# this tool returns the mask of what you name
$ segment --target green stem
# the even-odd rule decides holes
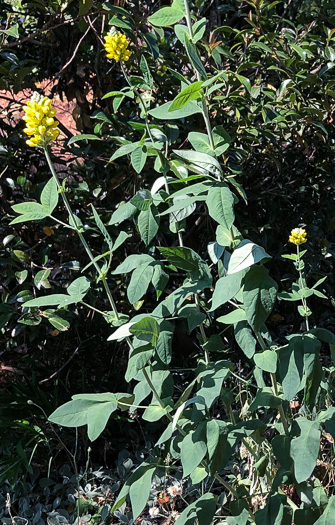
[[[199,327],[202,339],[202,343],[203,345],[208,341],[207,337],[205,333],[204,326],[203,322],[202,321]],[[206,365],[208,365],[209,361],[209,355],[208,350],[204,349],[204,356]],[[200,307],[200,303],[198,294],[195,294],[194,296],[195,302],[198,307]]]
[[[104,312],[94,307],[83,301],[80,301],[82,305],[83,304],[86,307],[100,314],[105,317],[108,315]]]
[[[72,210],[66,195],[59,181],[50,157],[47,147],[45,147],[44,151],[46,158],[48,164],[53,177],[56,183],[57,187],[60,191],[63,201],[68,213],[74,228],[79,237],[81,242],[84,247],[86,252],[94,266],[98,274],[101,279],[113,311],[116,319],[119,320],[119,316],[114,299],[107,283],[106,278],[102,273],[100,267],[94,259],[94,257],[82,233],[78,227],[77,228],[76,218]]]
[[[282,422],[285,434],[288,435],[289,433],[287,420],[283,409],[282,404],[280,404],[278,408],[279,415]],[[275,396],[278,396],[278,387],[275,373],[270,373],[271,378],[272,386]],[[267,346],[262,336],[259,332],[256,332],[256,336],[259,343],[263,351],[268,350]]]
[[[204,120],[211,149],[215,152],[214,140],[209,116],[207,103],[205,95],[202,98],[202,113]],[[190,38],[191,40],[193,37],[193,33],[191,16],[189,7],[188,0],[184,0],[185,10],[185,16]],[[197,81],[201,81],[201,77],[199,72],[196,70]]]
[[[148,113],[142,95],[139,90],[138,90],[132,86],[127,73],[125,69],[122,60],[120,63],[123,74],[129,86],[133,88],[135,94],[139,97],[142,107],[143,112],[145,117],[145,123],[147,132],[150,139],[153,144],[154,140],[152,136],[148,120]]]
[[[300,289],[304,289],[303,277],[302,272],[300,268],[300,264],[301,260],[300,253],[299,245],[297,245],[297,263],[299,275],[299,283]],[[304,309],[306,313],[307,314],[308,309],[307,302],[305,297],[302,297],[302,304]],[[306,330],[309,331],[309,320],[307,315],[306,315],[305,316]]]
[[[152,382],[150,377],[145,368],[143,368],[142,370],[145,378],[152,391],[153,394],[156,400],[162,409],[166,408],[164,404]],[[222,479],[218,474],[214,474],[214,478],[221,484],[234,496],[236,497],[237,493],[233,487]],[[182,436],[186,437],[186,432],[177,424],[176,426],[177,430],[181,433]],[[202,466],[208,471],[208,467],[207,462],[203,461],[199,464]],[[171,423],[173,419],[170,413],[166,412],[166,415]]]
[[[74,230],[76,229],[74,228],[68,224],[67,224],[62,221],[51,215],[50,214],[50,218],[54,220],[56,222],[60,224],[66,228]]]

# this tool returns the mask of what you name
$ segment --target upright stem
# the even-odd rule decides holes
[[[151,133],[151,132],[148,120],[148,114],[142,95],[138,89],[136,88],[132,88],[134,89],[134,93],[139,97],[142,107],[145,118],[145,123],[147,132],[150,139],[153,144],[154,140]],[[120,63],[123,74],[129,86],[132,87],[127,73],[125,69],[122,60]]]
[[[300,289],[304,289],[303,277],[302,272],[300,268],[300,262],[301,262],[299,245],[297,245],[297,261],[299,276],[299,281]],[[302,297],[302,302],[305,313],[307,314],[308,309],[307,302],[305,297]],[[307,315],[306,315],[305,316],[306,330],[309,331],[309,320]]]
[[[289,433],[288,429],[288,425],[286,417],[281,402],[278,407],[278,411],[282,422],[285,434],[288,435]],[[272,386],[275,396],[278,396],[278,386],[275,373],[270,373],[271,378]],[[258,332],[256,335],[258,341],[263,351],[268,350],[267,346],[261,334]]]
[[[203,96],[202,101],[202,114],[204,119],[208,137],[211,149],[214,151],[215,149],[213,135],[209,116],[208,109],[205,96]],[[189,33],[190,39],[194,38],[193,37],[193,33],[191,16],[189,7],[188,0],[184,0],[185,10],[185,16]],[[197,80],[200,81],[201,79],[200,73],[196,69]]]
[[[74,228],[79,237],[81,242],[85,249],[85,250],[99,275],[101,279],[108,298],[112,308],[114,314],[116,319],[119,320],[119,316],[116,305],[111,292],[107,283],[105,275],[101,271],[100,267],[95,260],[93,255],[81,231],[77,226],[76,217],[73,212],[70,205],[66,195],[63,190],[59,181],[50,157],[47,147],[45,147],[44,150],[45,154],[50,170],[58,188],[60,191],[63,201],[68,213]]]

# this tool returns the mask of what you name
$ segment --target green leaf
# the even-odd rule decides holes
[[[144,368],[148,363],[154,354],[154,350],[150,344],[148,344],[134,349],[131,353],[128,362],[128,364],[125,376],[125,381],[129,382],[133,379],[138,376],[138,372]]]
[[[99,137],[95,135],[91,134],[79,134],[81,135],[76,135],[70,138],[70,139],[68,142],[68,146],[74,143],[76,143],[83,140],[97,140],[101,141],[102,139]]]
[[[158,249],[167,260],[176,267],[195,275],[199,274],[201,270],[201,266],[206,264],[204,262],[196,252],[189,248],[185,247],[175,247],[169,248],[159,247]]]
[[[294,462],[294,471],[295,477],[298,483],[306,481],[311,475],[316,465],[319,453],[321,433],[319,425],[316,421],[311,421],[304,417],[300,417],[295,420],[301,431],[301,433],[299,437],[293,439],[291,443],[291,456]]]
[[[160,332],[158,323],[154,318],[150,317],[145,317],[130,327],[129,331],[139,339],[150,343],[154,348],[157,344],[159,333]]]
[[[12,206],[12,209],[17,213],[21,214],[20,216],[15,218],[10,224],[15,224],[23,222],[26,222],[34,220],[39,220],[43,219],[49,215],[45,210],[41,204],[34,202],[25,202]]]
[[[171,361],[172,357],[172,345],[173,331],[173,327],[168,321],[164,321],[160,323],[160,331],[156,348],[156,352],[163,363],[168,365]]]
[[[48,316],[48,320],[53,327],[60,331],[66,331],[70,327],[70,323],[62,318],[58,316],[53,315],[49,317]]]
[[[150,206],[152,202],[152,198],[151,194],[149,190],[139,190],[130,201],[136,208],[142,211],[145,210],[149,209]]]
[[[10,36],[14,38],[19,38],[18,24],[15,24],[9,28],[4,30],[0,30],[0,33],[7,34],[5,35]]]
[[[80,300],[86,295],[90,287],[90,281],[85,277],[80,277],[73,281],[67,289],[67,293],[72,296],[75,297]]]
[[[277,286],[274,280],[269,276],[268,271],[264,266],[253,266],[247,273],[244,279],[243,301],[248,322],[255,332],[259,332],[264,323],[271,312],[276,299]]]
[[[181,444],[181,460],[183,468],[183,477],[187,476],[200,464],[202,460],[205,456],[207,451],[206,440],[205,423],[203,422],[198,425],[195,431],[190,431],[183,440]]]
[[[131,304],[135,303],[142,298],[145,293],[146,293],[152,278],[153,277],[154,267],[147,262],[145,262],[136,267],[133,273],[129,284],[127,290],[127,297]]]
[[[207,196],[206,203],[208,207],[209,214],[212,218],[226,229],[230,229],[233,224],[235,218],[234,213],[234,197],[231,191],[226,184],[222,183],[221,184],[217,184],[210,189]]]
[[[199,498],[194,502],[186,507],[177,519],[174,525],[194,525],[198,521],[199,525],[211,525],[216,508],[216,499],[214,495],[210,493],[206,493]]]
[[[148,500],[150,494],[152,479],[153,475],[155,471],[155,466],[150,467],[139,478],[130,485],[129,494],[132,508],[133,516],[133,520],[136,520],[143,510]]]
[[[32,307],[53,306],[57,306],[62,307],[70,305],[78,302],[78,297],[72,297],[68,295],[64,294],[52,294],[52,295],[41,297],[27,301],[25,304],[26,307]]]
[[[47,183],[44,187],[41,196],[41,203],[47,215],[51,215],[58,203],[59,194],[58,191],[57,184],[53,176]]]
[[[186,25],[178,24],[174,26],[175,33],[179,41],[184,45],[185,43],[185,38],[189,36],[189,31],[187,26]]]
[[[217,321],[228,325],[237,323],[241,321],[245,321],[246,319],[246,313],[243,308],[236,308],[235,310],[225,315],[221,316],[217,319]]]
[[[172,112],[169,111],[172,102],[168,102],[156,108],[149,111],[149,114],[155,118],[162,120],[180,119],[202,112],[201,107],[195,102],[190,101],[187,105],[180,109]]]
[[[180,8],[172,7],[164,7],[160,9],[148,18],[149,23],[155,26],[160,27],[164,27],[173,25],[184,17],[184,12]]]
[[[335,497],[333,494],[329,499],[328,503],[323,513],[319,519],[313,524],[315,525],[329,525],[333,522],[335,514]]]
[[[160,262],[159,264],[155,264],[154,269],[153,277],[152,278],[152,282],[153,286],[156,290],[157,300],[160,297],[166,286],[169,279],[169,275],[164,271],[163,266]]]
[[[229,229],[225,228],[221,225],[218,225],[216,231],[216,239],[219,244],[225,247],[234,248],[244,239],[238,229],[234,225]]]
[[[259,510],[255,513],[255,517],[256,525],[291,525],[292,521],[289,510],[286,505],[286,496],[278,494],[268,496],[266,505],[263,509]]]
[[[146,146],[140,146],[133,150],[131,154],[131,163],[133,167],[138,174],[141,173],[142,170],[146,162],[147,156],[147,150]]]
[[[173,198],[173,205],[159,215],[164,216],[168,214],[172,214],[171,215],[172,222],[179,222],[191,214],[194,210],[196,206],[195,203],[200,200],[198,196],[179,195],[179,196]],[[184,210],[190,211],[185,215]]]
[[[210,409],[213,403],[219,398],[222,388],[222,384],[228,375],[232,366],[232,362],[225,360],[220,361],[216,361],[215,365],[209,370],[205,370],[199,374],[198,378],[201,379],[201,388],[197,392],[197,396],[203,399],[207,408]]]
[[[73,396],[73,400],[63,405],[54,411],[48,418],[51,422],[70,428],[88,425],[88,438],[92,441],[98,438],[105,428],[110,415],[117,409],[117,399],[115,394],[90,394],[88,398],[84,395]]]
[[[216,173],[221,172],[221,166],[217,159],[216,159],[210,155],[204,154],[206,153],[196,152],[192,150],[173,150],[173,153],[182,158],[186,160],[193,165],[197,166],[203,170],[212,171]]]
[[[207,80],[207,74],[203,64],[197,50],[196,46],[190,39],[188,35],[185,35],[184,43],[187,54],[191,63],[193,67],[199,74],[202,78],[202,79]]]
[[[152,205],[148,210],[144,210],[140,212],[138,219],[138,226],[141,238],[147,247],[153,239],[158,231],[159,227],[160,218],[156,206]]]
[[[242,321],[237,323],[234,327],[234,335],[237,343],[248,358],[251,359],[255,353],[256,347],[256,340],[253,335],[252,331],[247,322]]]
[[[134,254],[129,256],[113,271],[113,275],[128,273],[132,271],[140,265],[146,263],[148,264],[156,262],[150,255],[144,254]]]
[[[271,408],[275,408],[280,405],[282,401],[280,397],[274,395],[271,387],[265,387],[261,390],[258,390],[254,399],[248,409],[252,412],[262,407]]]
[[[130,486],[143,477],[148,469],[151,470],[155,465],[151,465],[154,461],[156,464],[156,458],[152,458],[152,459],[142,463],[131,475],[127,480],[120,492],[111,510],[112,513],[116,511],[124,502],[128,494],[129,494]]]
[[[234,251],[230,259],[228,267],[228,274],[233,274],[250,267],[259,262],[264,261],[271,258],[265,251],[263,248],[253,243],[249,240],[245,238],[238,246]]]
[[[130,201],[125,203],[121,203],[117,209],[114,211],[108,225],[112,225],[119,224],[128,219],[132,217],[138,212],[138,208],[136,208]]]
[[[218,263],[222,256],[225,250],[225,248],[215,241],[213,242],[209,242],[207,248],[207,250],[211,260],[214,264],[218,264]]]
[[[22,270],[24,271],[16,272],[15,273],[15,277],[16,277],[19,284],[22,284],[26,279],[28,275],[28,271],[26,270]],[[44,270],[47,271],[50,273],[50,270]],[[36,281],[35,284],[36,286]]]
[[[179,316],[186,319],[187,321],[188,326],[188,330],[191,332],[192,331],[197,327],[201,325],[206,318],[206,314],[205,314],[199,310],[199,306],[197,305],[185,305],[178,313]]]
[[[292,458],[290,456],[290,447],[292,438],[289,436],[283,434],[279,435],[279,434],[272,439],[271,444],[273,448],[274,453],[281,466],[286,470],[290,470],[293,462]]]
[[[120,157],[124,156],[131,153],[138,147],[139,143],[137,142],[133,143],[131,143],[122,145],[119,149],[116,150],[110,160],[113,161]]]
[[[193,32],[192,41],[195,43],[200,40],[203,36],[205,32],[207,23],[207,19],[205,17],[195,22],[192,28],[192,34]]]
[[[34,283],[36,287],[40,290],[42,288],[51,288],[51,286],[48,280],[48,278],[51,272],[50,270],[41,270],[35,275],[34,279]]]
[[[289,345],[279,349],[278,353],[279,361],[279,374],[284,394],[284,399],[291,400],[299,391],[303,389],[307,377],[313,372],[315,359],[320,346],[319,342],[314,336],[307,334],[295,335],[290,338]],[[311,366],[311,370],[307,369]]]
[[[185,106],[191,101],[198,100],[202,98],[203,92],[201,88],[202,84],[202,81],[197,81],[188,86],[178,94],[172,102],[169,108],[169,112],[181,109]]]
[[[141,55],[140,66],[140,68],[143,74],[145,83],[151,88],[153,88],[153,78],[151,74],[150,70],[145,57],[144,55]]]
[[[260,353],[256,353],[254,356],[254,361],[257,366],[262,370],[269,373],[275,373],[277,368],[277,355],[275,351],[267,350],[264,351]]]
[[[95,221],[97,226],[102,234],[104,238],[107,243],[110,250],[113,250],[113,242],[111,237],[105,226],[93,205],[91,205]]]
[[[214,150],[211,147],[209,142],[208,135],[204,133],[194,132],[190,132],[188,135],[188,139],[194,149],[199,152],[214,156],[215,154]]]
[[[90,286],[90,281],[85,277],[80,277],[74,281],[68,288],[67,291],[69,295],[61,294],[55,294],[43,297],[38,298],[25,302],[25,306],[30,307],[53,306],[57,306],[62,307],[70,305],[81,301],[84,296],[87,292]]]

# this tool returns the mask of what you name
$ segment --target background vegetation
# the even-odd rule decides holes
[[[119,91],[127,85],[119,63],[106,61],[102,38],[112,24],[128,34],[133,54],[128,73],[144,76],[139,63],[144,55],[152,76],[153,89],[138,88],[151,96],[151,109],[175,98],[180,90],[180,75],[192,79],[193,71],[186,52],[173,27],[155,28],[147,19],[169,2],[33,1],[2,2],[0,43],[1,132],[0,136],[1,262],[1,376],[0,408],[1,446],[0,473],[0,515],[5,524],[22,519],[26,523],[98,522],[131,523],[130,506],[125,504],[111,518],[110,509],[124,481],[149,454],[165,427],[162,421],[143,421],[141,411],[115,412],[102,435],[91,444],[85,428],[69,429],[51,424],[47,417],[76,393],[131,392],[133,388],[124,379],[128,361],[127,343],[108,342],[110,307],[92,267],[85,273],[95,285],[82,302],[71,308],[40,310],[23,308],[25,302],[43,294],[63,292],[89,262],[77,236],[48,220],[10,225],[15,215],[11,206],[24,201],[38,201],[50,173],[42,151],[26,147],[20,106],[33,90],[49,90],[57,105],[71,107],[71,117],[60,122],[61,137],[52,153],[59,178],[66,180],[68,197],[75,214],[81,219],[94,256],[107,250],[92,213],[92,203],[114,240],[122,229],[129,237],[113,256],[113,270],[131,254],[154,253],[152,246],[143,244],[137,222],[131,215],[120,225],[113,214],[121,201],[128,201],[140,190],[150,190],[158,175],[154,156],[148,158],[143,170],[128,156],[114,155],[122,143],[140,141],[145,124],[135,99],[121,95],[103,98],[107,93]],[[210,99],[209,113],[212,126],[220,131],[223,146],[220,152],[224,175],[236,183],[235,223],[242,236],[263,247],[272,257],[266,266],[281,292],[288,292],[296,276],[293,266],[281,256],[292,251],[287,242],[290,230],[299,225],[308,231],[308,248],[305,258],[307,280],[311,286],[326,276],[320,289],[325,297],[309,296],[312,326],[334,331],[334,202],[335,10],[332,1],[197,1],[189,3],[198,20],[207,18],[204,32],[197,45],[210,78],[222,71]],[[334,420],[323,431],[317,465],[309,477],[301,483],[289,479],[280,483],[286,495],[301,511],[293,523],[316,523],[334,492]],[[256,395],[252,360],[247,358],[233,338],[233,327],[228,325],[219,345],[211,347],[215,361],[229,359],[242,382],[230,375],[223,386],[236,420],[242,419]],[[170,366],[177,394],[193,379],[193,371],[202,355],[200,336],[186,323],[187,315],[175,322]],[[324,369],[322,403],[306,406],[306,391],[294,396],[288,408],[294,420],[302,416],[314,421],[318,412],[334,404],[334,364],[329,345],[323,342],[318,360]],[[172,146],[168,159],[174,161],[172,174],[186,175],[171,150],[190,149],[189,133],[205,133],[201,113],[177,121],[148,117],[165,135]],[[207,244],[216,239],[216,224],[201,200],[184,223],[183,244],[208,260]],[[185,484],[182,498],[166,501],[166,475],[161,470],[155,474],[150,500],[164,509],[156,524],[173,518],[173,510],[180,512],[209,489],[209,481]],[[153,286],[132,305],[128,298],[129,274],[108,274],[108,279],[120,312],[126,316],[149,313],[156,307],[157,295]],[[276,343],[284,345],[287,335],[304,329],[304,321],[290,302],[277,301],[266,325]],[[228,479],[263,480],[262,463],[255,467],[252,453],[237,444]],[[234,507],[225,491],[213,488],[218,501],[216,523],[247,523],[243,504]],[[176,247],[179,240],[162,216],[156,246]],[[184,273],[169,267],[169,280],[163,298],[183,283]],[[259,515],[255,523],[287,523],[273,509]],[[227,419],[229,410],[223,393],[215,413]],[[73,133],[94,135],[101,140],[69,141]],[[208,337],[218,334],[217,324],[205,326]],[[260,405],[259,419],[267,419],[271,410]],[[168,480],[179,483],[182,472],[177,468]],[[262,510],[266,498],[252,503],[256,512]],[[206,291],[201,300],[207,313],[209,296]],[[142,523],[154,521],[145,509]],[[212,271],[221,278],[219,265]]]

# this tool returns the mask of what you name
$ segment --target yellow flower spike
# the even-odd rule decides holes
[[[132,53],[128,48],[129,43],[125,35],[120,32],[117,32],[113,27],[108,34],[104,37],[105,41],[104,46],[107,54],[107,58],[116,60],[117,61],[121,60],[128,61]]]
[[[23,131],[30,137],[26,142],[30,147],[45,147],[57,138],[60,132],[57,128],[59,123],[52,118],[55,116],[56,111],[52,108],[50,99],[35,92],[31,98],[23,108],[25,112],[23,119],[26,122],[26,126]]]
[[[296,228],[292,230],[291,233],[289,237],[289,242],[295,244],[295,245],[299,245],[304,243],[307,242],[307,231],[301,228]]]

